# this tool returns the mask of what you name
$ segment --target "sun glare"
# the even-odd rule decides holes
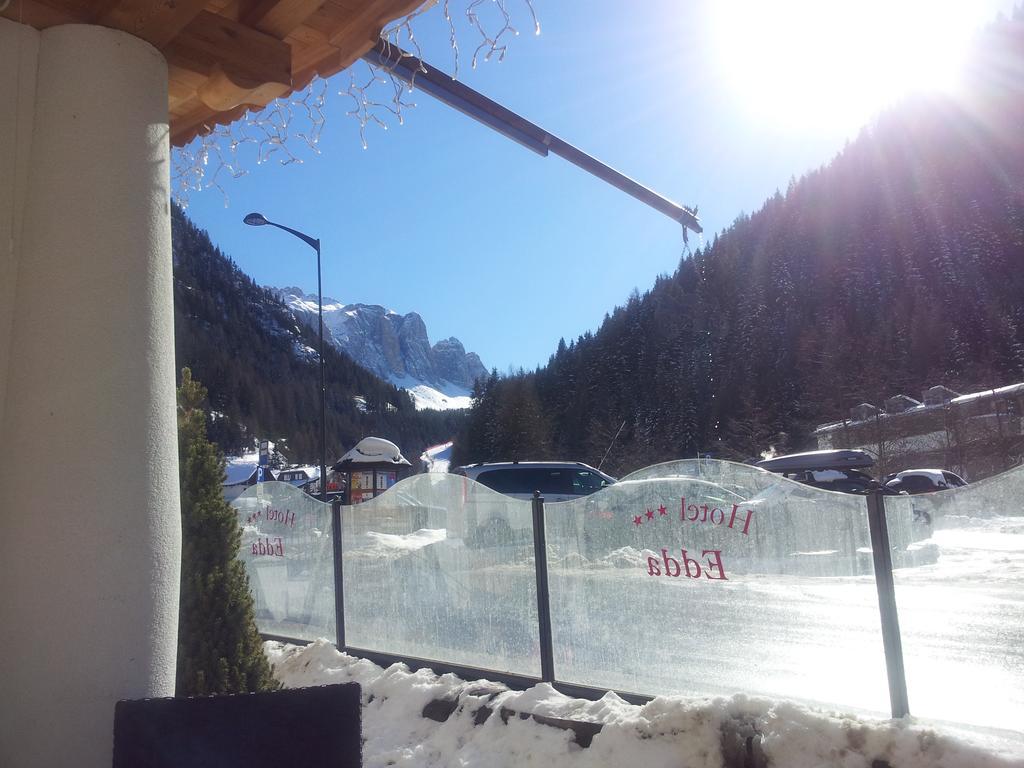
[[[993,13],[989,4],[970,0],[846,0],[716,0],[711,4],[712,30],[720,74],[750,117],[768,126],[810,133],[859,127],[885,105],[909,91],[947,89],[955,87],[972,38]]]

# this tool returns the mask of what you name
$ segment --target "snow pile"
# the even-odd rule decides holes
[[[565,555],[560,555],[555,552],[550,562],[556,567],[563,570],[578,569],[635,569],[641,567],[646,569],[649,558],[660,559],[661,554],[648,549],[637,549],[629,545],[613,550],[596,559],[591,560],[581,553],[572,551]],[[549,548],[550,555],[553,548]]]
[[[369,553],[381,557],[386,557],[388,553],[395,552],[404,553],[413,552],[446,539],[447,533],[445,529],[420,529],[409,534],[402,535],[381,533],[371,531],[366,534],[366,538],[372,542]]]
[[[347,561],[362,568],[386,569],[411,555],[422,554],[423,550],[433,545],[433,550],[437,555],[452,543],[447,537],[447,529],[419,529],[408,534],[389,534],[372,531],[350,537],[346,546],[346,557]],[[422,564],[422,559],[414,559],[412,567]]]
[[[402,663],[383,669],[370,662],[338,652],[330,642],[323,639],[304,647],[267,642],[264,650],[286,688],[355,681],[363,687],[364,766],[413,766],[427,768],[454,766],[498,768],[536,764],[548,768],[619,768],[626,765],[647,768],[721,768],[722,724],[738,719],[752,720],[763,735],[762,747],[770,765],[788,768],[871,768],[875,761],[885,761],[897,768],[1020,768],[1023,762],[1005,759],[911,721],[877,721],[839,713],[813,711],[795,704],[741,696],[707,699],[660,697],[641,707],[629,704],[611,692],[596,702],[570,698],[541,683],[524,692],[509,691],[494,683],[463,681],[452,675],[437,676],[428,670],[412,672]],[[576,744],[573,732],[517,717],[502,718],[497,714],[503,707],[516,712],[603,725],[587,749]],[[435,700],[457,700],[459,705],[443,724],[422,716],[424,706]],[[495,712],[480,725],[474,725],[474,713],[484,705]]]
[[[658,558],[659,554],[647,549],[639,550],[630,546],[624,546],[610,552],[602,558],[603,563],[616,568],[634,568],[640,566],[645,566],[650,557]]]

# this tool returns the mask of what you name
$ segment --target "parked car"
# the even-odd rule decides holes
[[[904,492],[910,494],[927,493],[966,486],[968,483],[959,476],[947,470],[937,469],[913,469],[887,475],[883,481],[887,490],[899,493]]]
[[[872,490],[880,490],[888,494],[898,494],[900,490],[887,488],[865,471],[874,464],[873,458],[864,451],[844,449],[815,451],[787,455],[759,461],[756,466],[808,485],[828,490],[846,493],[865,494]]]
[[[865,471],[874,465],[874,460],[868,453],[859,450],[844,449],[816,451],[787,455],[757,462],[757,466],[810,486],[832,491],[862,495],[879,490],[886,495],[905,495],[906,491],[897,484],[878,481]],[[932,520],[927,511],[913,508],[910,528],[890,527],[889,534],[895,561],[902,565],[921,565],[934,562],[937,557],[937,548],[932,544],[926,546],[919,543],[932,537]]]
[[[499,493],[524,501],[533,499],[534,491],[540,491],[546,503],[566,501],[586,496],[616,482],[614,478],[580,462],[495,462],[470,465],[456,468],[453,472],[473,480]],[[492,503],[484,499],[467,508],[465,538],[471,546],[499,546],[532,541],[532,521],[520,515],[510,515],[506,505]]]
[[[547,503],[564,501],[586,496],[616,482],[614,478],[580,462],[512,462],[482,463],[459,467],[454,471],[500,493],[524,500],[532,499],[535,491],[539,491]]]

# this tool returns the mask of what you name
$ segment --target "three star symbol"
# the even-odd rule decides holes
[[[632,521],[635,526],[640,526],[644,521],[644,517],[648,520],[653,520],[655,516],[655,512],[657,512],[659,516],[663,516],[667,515],[667,508],[662,504],[654,510],[648,508],[643,514],[634,516]]]

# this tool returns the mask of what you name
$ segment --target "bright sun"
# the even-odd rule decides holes
[[[994,16],[991,4],[975,0],[716,0],[711,5],[714,48],[719,58],[718,70],[752,118],[775,128],[812,132],[858,128],[883,106],[910,90],[953,88],[976,29]]]

